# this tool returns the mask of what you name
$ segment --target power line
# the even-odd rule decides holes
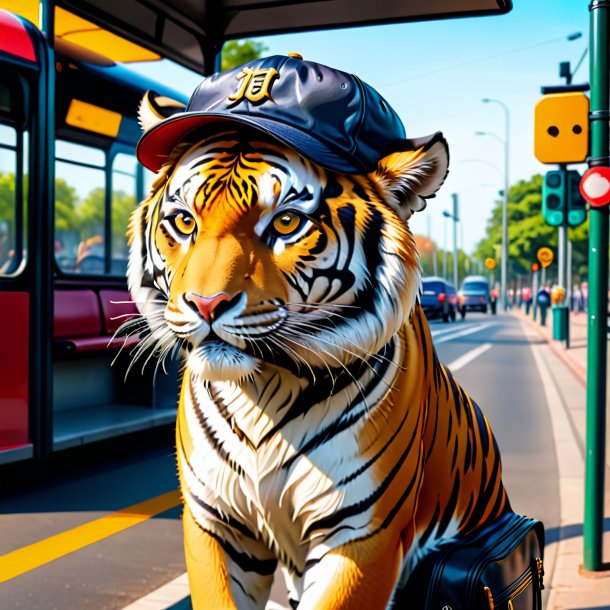
[[[572,38],[563,36],[561,37],[555,38],[525,46],[469,60],[468,61],[441,68],[412,76],[396,81],[382,85],[381,86],[387,87],[422,78],[469,65],[526,50],[561,41]]]

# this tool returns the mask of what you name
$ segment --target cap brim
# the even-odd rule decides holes
[[[157,124],[144,133],[137,145],[137,158],[147,168],[156,173],[166,161],[174,147],[186,138],[188,133],[203,126],[222,123],[247,125],[277,139],[310,160],[329,169],[352,173],[357,172],[370,171],[370,168],[364,168],[354,159],[341,154],[327,144],[303,131],[289,125],[265,118],[209,112],[191,112],[175,115]]]

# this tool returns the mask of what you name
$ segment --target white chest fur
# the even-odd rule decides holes
[[[380,383],[372,371],[366,371],[356,384],[349,384],[319,402],[302,405],[303,385],[296,377],[282,374],[274,369],[266,371],[253,383],[243,386],[233,383],[202,384],[191,381],[185,388],[183,404],[193,450],[190,456],[180,456],[189,463],[182,467],[184,482],[190,493],[184,496],[199,523],[211,529],[236,546],[243,546],[244,541],[238,530],[226,523],[239,523],[266,545],[277,558],[302,572],[306,561],[367,531],[370,521],[367,511],[352,515],[348,508],[373,493],[378,483],[372,472],[364,469],[358,439],[367,418],[381,401],[390,384]],[[346,509],[340,529],[331,517]]]

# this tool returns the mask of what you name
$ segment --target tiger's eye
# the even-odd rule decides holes
[[[273,221],[273,227],[277,233],[283,235],[287,235],[293,232],[298,228],[301,223],[300,217],[295,214],[291,213],[285,213],[277,216]]]
[[[196,223],[193,217],[189,215],[182,213],[178,213],[174,218],[174,225],[178,231],[184,235],[191,235],[194,231],[196,227]]]

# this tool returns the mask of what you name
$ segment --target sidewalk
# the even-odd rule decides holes
[[[556,442],[560,484],[561,524],[558,536],[547,547],[547,568],[549,591],[545,610],[610,610],[610,570],[594,574],[585,575],[580,570],[583,559],[582,524],[583,520],[585,431],[586,407],[585,391],[586,383],[586,349],[587,313],[571,314],[570,319],[570,349],[565,349],[565,343],[552,340],[552,317],[549,312],[546,327],[540,326],[539,319],[535,322],[521,310],[515,308],[509,313],[521,320],[527,335],[532,339],[541,338],[546,344],[532,345],[532,349],[543,359],[542,367],[546,369],[552,386],[551,391],[545,391],[546,399],[550,409]],[[610,451],[606,451],[606,511],[603,560],[610,562]],[[566,374],[565,367],[571,371],[572,375]]]
[[[540,314],[534,323],[531,310],[530,316],[526,318],[524,309],[513,308],[510,313],[529,323],[549,344],[551,348],[573,373],[583,388],[586,387],[587,332],[587,314],[583,312],[579,313],[570,312],[570,348],[565,350],[565,342],[553,341],[553,332],[552,311],[547,312],[546,326],[540,326]]]

